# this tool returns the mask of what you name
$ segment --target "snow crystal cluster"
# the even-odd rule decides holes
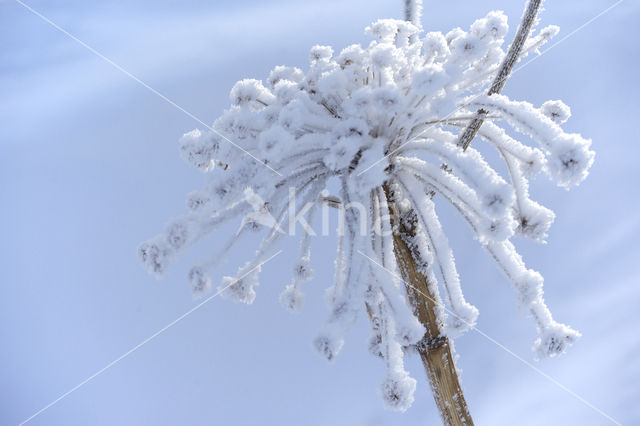
[[[468,32],[458,28],[446,33],[424,33],[408,21],[379,20],[365,30],[375,39],[366,47],[351,45],[336,53],[328,45],[311,48],[308,71],[278,65],[264,81],[248,79],[237,82],[230,92],[231,105],[210,129],[189,131],[180,141],[180,152],[187,163],[205,172],[206,185],[186,197],[189,213],[170,222],[164,234],[142,244],[138,250],[146,269],[160,277],[178,254],[221,225],[235,219],[242,223],[240,229],[207,261],[196,265],[188,274],[195,293],[202,294],[212,289],[211,273],[242,238],[265,232],[254,257],[239,268],[235,277],[224,277],[218,290],[222,295],[245,304],[253,302],[262,264],[274,254],[285,235],[281,226],[288,217],[299,215],[310,224],[317,209],[329,201],[340,208],[356,202],[367,207],[364,216],[355,209],[345,209],[345,232],[340,236],[335,264],[335,283],[326,291],[331,313],[313,344],[329,361],[337,355],[351,326],[366,308],[372,324],[371,352],[384,360],[388,371],[380,389],[384,400],[390,408],[405,410],[412,403],[415,383],[403,366],[405,350],[420,341],[426,331],[416,318],[403,282],[398,278],[389,211],[391,201],[402,211],[416,212],[415,236],[404,236],[414,248],[422,273],[439,286],[443,297],[441,315],[447,336],[454,337],[473,327],[479,312],[463,296],[453,254],[436,214],[435,203],[439,199],[453,205],[513,284],[523,309],[534,319],[539,335],[534,348],[539,357],[558,355],[580,335],[575,330],[554,321],[543,300],[542,275],[526,267],[510,240],[515,234],[543,242],[555,214],[529,198],[528,180],[542,171],[565,189],[581,183],[594,160],[589,141],[579,135],[564,132],[561,126],[570,116],[569,108],[560,101],[549,101],[538,107],[500,95],[482,96],[503,59],[507,19],[501,12],[492,12],[472,24]],[[303,285],[314,277],[310,263],[311,233],[303,234],[292,278],[280,297],[284,308],[296,312],[303,306]],[[456,144],[459,134],[479,108],[489,112],[474,144],[464,151]],[[507,164],[508,176],[500,176],[473,145],[490,144]],[[535,51],[557,33],[557,27],[546,27],[530,37],[520,57]],[[329,197],[324,191],[330,178],[339,182],[340,192]],[[290,188],[296,188],[297,208],[291,211],[289,200]],[[359,232],[364,222],[366,233]]]

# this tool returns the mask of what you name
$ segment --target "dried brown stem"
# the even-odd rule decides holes
[[[414,212],[400,216],[394,203],[394,198],[388,185],[384,184],[384,189],[391,213],[391,222],[393,230],[394,251],[401,274],[405,283],[407,293],[415,314],[426,330],[424,337],[416,347],[422,361],[429,380],[436,404],[439,410],[445,426],[472,426],[473,422],[458,378],[448,337],[443,333],[443,326],[437,317],[437,306],[441,303],[432,292],[427,278],[419,269],[417,259],[421,258],[414,250],[418,250],[407,243],[407,238],[415,237],[417,219]]]

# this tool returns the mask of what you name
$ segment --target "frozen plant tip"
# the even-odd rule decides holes
[[[343,210],[344,230],[339,237],[335,266],[335,281],[327,291],[330,313],[313,346],[328,359],[333,360],[343,346],[346,334],[365,309],[372,323],[371,352],[383,360],[387,370],[379,391],[387,407],[404,411],[411,405],[416,384],[402,364],[406,349],[421,342],[426,330],[415,315],[395,257],[391,207],[416,232],[402,236],[415,255],[421,273],[433,284],[438,321],[446,325],[445,334],[453,338],[474,327],[479,311],[464,298],[453,254],[436,213],[436,203],[450,203],[468,224],[478,240],[512,282],[520,304],[533,319],[539,335],[534,347],[537,357],[554,356],[564,351],[580,334],[553,319],[543,300],[542,275],[527,268],[510,240],[515,234],[543,242],[555,214],[529,198],[528,180],[542,171],[565,189],[579,184],[587,175],[594,158],[589,141],[560,127],[570,116],[569,108],[560,101],[549,101],[539,107],[498,94],[485,95],[504,58],[503,41],[508,28],[506,15],[495,11],[473,23],[468,31],[457,28],[447,33],[423,32],[411,22],[387,19],[377,21],[365,30],[375,39],[367,46],[351,45],[336,54],[328,45],[311,48],[308,71],[278,65],[264,81],[249,79],[238,82],[230,92],[231,106],[212,124],[216,132],[198,129],[184,135],[179,144],[183,160],[206,174],[204,188],[187,195],[189,213],[172,221],[164,234],[140,245],[139,254],[148,271],[160,277],[178,254],[228,221],[237,220],[241,228],[208,259],[195,266],[188,275],[197,295],[212,290],[210,275],[235,245],[245,237],[264,232],[254,257],[240,267],[235,278],[224,277],[218,289],[229,299],[252,304],[262,262],[271,257],[287,234],[286,219],[311,225],[316,210],[328,204]],[[279,300],[292,313],[302,309],[304,285],[314,277],[310,264],[313,230],[305,229],[291,279]],[[506,164],[507,176],[501,176],[473,146],[461,150],[458,135],[482,109],[488,112],[476,135],[498,152]],[[534,52],[558,32],[554,26],[530,35],[516,60]],[[338,183],[339,190],[334,196],[324,192],[330,179]],[[252,155],[220,138],[222,133]],[[417,2],[406,1],[407,8],[416,7]],[[419,17],[420,9],[411,9],[412,16]],[[536,147],[523,143],[532,139]]]

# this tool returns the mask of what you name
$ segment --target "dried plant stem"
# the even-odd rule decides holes
[[[412,23],[420,28],[421,26],[422,0],[404,0],[404,19]]]
[[[400,271],[406,286],[406,290],[415,314],[426,329],[425,335],[416,348],[421,358],[431,386],[435,401],[445,426],[474,425],[457,375],[448,337],[443,332],[443,326],[438,319],[436,308],[439,302],[431,291],[427,277],[419,270],[415,254],[405,239],[415,236],[415,221],[400,219],[389,186],[385,184],[384,188],[391,212],[391,222],[393,229],[394,251]]]
[[[521,22],[519,26],[515,37],[504,59],[494,80],[487,93],[489,95],[500,93],[511,73],[513,67],[518,59],[539,11],[542,0],[529,0],[527,5]],[[461,134],[457,144],[466,150],[483,123],[488,111],[481,109],[477,111],[476,116],[468,125]]]

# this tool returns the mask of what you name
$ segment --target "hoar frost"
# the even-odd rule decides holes
[[[330,199],[335,207],[358,203],[367,207],[363,215],[350,208],[345,210],[345,232],[340,236],[335,264],[335,282],[326,292],[331,314],[313,344],[322,355],[332,360],[343,346],[345,336],[365,307],[372,324],[370,351],[385,361],[387,373],[379,389],[386,406],[403,411],[411,405],[416,384],[403,367],[404,352],[422,339],[425,330],[414,315],[403,284],[398,278],[388,204],[382,184],[393,190],[393,202],[401,209],[415,211],[417,234],[407,243],[423,256],[416,260],[431,282],[439,278],[444,308],[438,312],[452,338],[475,326],[478,310],[465,300],[451,249],[436,214],[435,201],[448,201],[470,226],[478,240],[509,278],[525,311],[534,319],[539,335],[534,351],[541,357],[558,355],[580,334],[553,319],[543,300],[542,275],[527,268],[509,239],[517,234],[543,242],[555,214],[529,198],[528,180],[542,171],[561,186],[569,189],[585,179],[594,157],[589,141],[560,127],[570,116],[570,109],[560,101],[549,101],[538,107],[500,95],[482,95],[502,62],[507,18],[500,12],[493,12],[472,24],[468,32],[457,28],[445,34],[434,32],[424,34],[410,22],[380,19],[365,30],[376,39],[366,47],[350,45],[337,54],[328,45],[311,48],[308,71],[278,65],[264,81],[249,79],[238,82],[230,92],[231,106],[213,125],[217,132],[194,130],[179,140],[183,160],[206,173],[205,187],[187,195],[188,214],[172,221],[165,233],[139,246],[140,257],[149,272],[161,276],[176,255],[223,224],[241,217],[241,228],[208,260],[195,266],[188,275],[196,296],[213,289],[210,276],[237,242],[257,231],[266,231],[253,258],[239,268],[236,277],[224,277],[218,290],[224,296],[246,304],[254,301],[261,263],[273,255],[286,234],[281,230],[286,217],[299,216],[310,224],[315,211]],[[303,307],[303,286],[314,277],[311,265],[311,233],[302,235],[298,258],[293,264],[292,279],[280,297],[283,307],[295,313]],[[479,109],[490,111],[477,135],[496,150],[507,165],[508,177],[499,175],[473,146],[464,151],[456,145],[458,135]],[[521,57],[536,50],[557,33],[557,27],[548,27],[529,37]],[[330,177],[340,180],[340,193],[329,197],[324,190]],[[289,190],[296,188],[296,209],[290,211]],[[245,149],[246,153],[219,137],[222,133]],[[536,142],[535,148],[523,143],[517,135]]]

